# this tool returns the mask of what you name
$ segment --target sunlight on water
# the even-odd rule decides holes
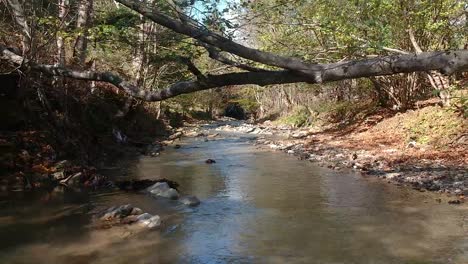
[[[41,203],[31,197],[22,197],[8,200],[1,198],[0,231],[1,236],[0,259],[2,263],[394,263],[468,263],[468,238],[464,220],[467,213],[466,207],[435,203],[435,194],[421,193],[354,175],[350,172],[331,171],[280,153],[258,150],[244,139],[228,138],[205,142],[201,139],[187,139],[182,142],[182,148],[177,150],[169,148],[158,158],[143,157],[126,172],[133,178],[169,178],[179,182],[181,193],[195,195],[203,201],[198,208],[187,208],[172,201],[156,200],[143,194],[117,192],[104,195],[73,197],[52,196],[48,203]],[[152,214],[161,214],[164,223],[161,230],[141,233],[129,227],[115,227],[111,229],[97,230],[90,227],[89,208],[100,208],[130,203]],[[207,158],[216,159],[216,164],[204,164]]]

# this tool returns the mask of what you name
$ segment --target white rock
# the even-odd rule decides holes
[[[147,191],[153,195],[167,198],[172,199],[178,199],[179,195],[179,193],[174,189],[169,187],[169,185],[165,182],[159,182],[147,188]]]
[[[157,215],[153,215],[146,213],[143,214],[138,216],[137,219],[138,219],[136,223],[140,226],[143,227],[150,229],[156,228],[160,226],[161,224],[161,220],[159,216]]]
[[[392,172],[394,173],[387,173],[385,174],[385,178],[390,179],[392,179],[400,176],[402,174],[398,173]]]

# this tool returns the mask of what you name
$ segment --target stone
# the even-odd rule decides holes
[[[173,200],[178,199],[179,195],[179,194],[176,190],[172,188],[165,182],[159,182],[147,188],[147,191],[151,194],[155,196],[166,197],[164,198],[175,199]]]
[[[290,137],[295,139],[299,139],[307,137],[309,134],[309,132],[305,131],[300,131],[298,132],[293,134],[292,133]]]
[[[459,188],[463,187],[464,183],[463,181],[456,181],[453,183],[453,187],[458,188]]]
[[[79,186],[81,182],[81,178],[82,174],[83,173],[79,172],[75,174],[70,176],[65,179],[62,179],[60,182],[60,184],[70,187],[75,187]]]
[[[62,180],[66,177],[65,176],[63,171],[59,171],[57,172],[56,172],[51,175],[53,180],[58,181]]]
[[[216,134],[211,134],[206,137],[210,138],[214,138],[220,135],[218,134],[220,133],[214,133]]]
[[[161,224],[161,218],[157,215],[153,215],[146,213],[142,214],[137,217],[136,225],[137,224],[142,227],[144,227],[150,229],[158,228]]]
[[[180,202],[188,206],[198,206],[200,204],[200,200],[195,196],[185,196],[180,199]]]
[[[158,180],[150,179],[140,179],[130,180],[116,181],[115,184],[119,189],[127,191],[137,191],[144,190],[153,185],[159,182],[166,182],[169,186],[170,187],[175,189],[179,186],[178,183],[164,178],[160,179],[156,179]]]
[[[462,202],[461,201],[457,199],[458,200],[452,200],[448,201],[448,204],[461,204]]]
[[[201,137],[205,135],[205,134],[200,132],[194,131],[190,132],[189,132],[184,135],[187,137]]]
[[[181,132],[177,132],[175,133],[168,137],[170,138],[167,139],[171,140],[174,140],[178,138],[182,137],[183,133]]]
[[[131,212],[130,215],[139,215],[143,213],[143,210],[139,208],[135,207],[134,207]]]
[[[119,218],[123,218],[132,214],[132,213],[135,208],[129,204],[126,205],[118,206],[111,207],[105,211],[101,217],[99,218],[102,220],[111,220]],[[139,209],[141,212],[141,209],[137,208],[135,209]]]
[[[390,173],[386,173],[384,177],[387,179],[391,179],[390,180],[401,176],[401,174],[400,173],[392,172]]]
[[[407,144],[407,148],[415,148],[417,144],[415,141],[411,141]]]

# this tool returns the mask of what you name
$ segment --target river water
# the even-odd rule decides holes
[[[117,176],[137,178],[169,178],[180,183],[180,193],[195,195],[203,202],[197,208],[188,208],[173,201],[152,198],[143,194],[119,192],[92,194],[51,192],[46,195],[18,193],[0,197],[0,263],[258,263],[468,263],[468,238],[467,207],[435,202],[437,195],[419,192],[359,176],[351,172],[329,170],[284,154],[258,149],[241,135],[232,135],[207,142],[200,138],[182,140],[180,150],[169,147],[158,158],[142,157],[136,162],[129,164],[124,172]],[[148,212],[162,216],[163,224],[160,230],[139,232],[123,226],[97,230],[91,227],[91,210],[129,203]],[[204,164],[207,158],[216,159],[216,164]]]

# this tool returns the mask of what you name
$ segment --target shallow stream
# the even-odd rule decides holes
[[[141,157],[138,162],[128,165],[124,174],[133,178],[167,178],[179,182],[181,194],[196,195],[203,202],[198,207],[188,208],[173,201],[152,198],[144,194],[120,192],[93,194],[51,192],[47,194],[11,193],[0,198],[0,263],[258,263],[468,263],[468,214],[466,206],[456,206],[436,202],[437,195],[419,192],[359,176],[350,171],[339,172],[323,168],[288,155],[259,149],[249,143],[250,139],[241,135],[231,135],[206,142],[201,138],[183,139],[179,150],[169,146],[159,157]],[[137,233],[122,227],[97,230],[89,227],[91,220],[90,210],[129,203],[153,214],[159,214],[164,221],[161,230]],[[216,159],[216,164],[204,164],[207,158]]]

